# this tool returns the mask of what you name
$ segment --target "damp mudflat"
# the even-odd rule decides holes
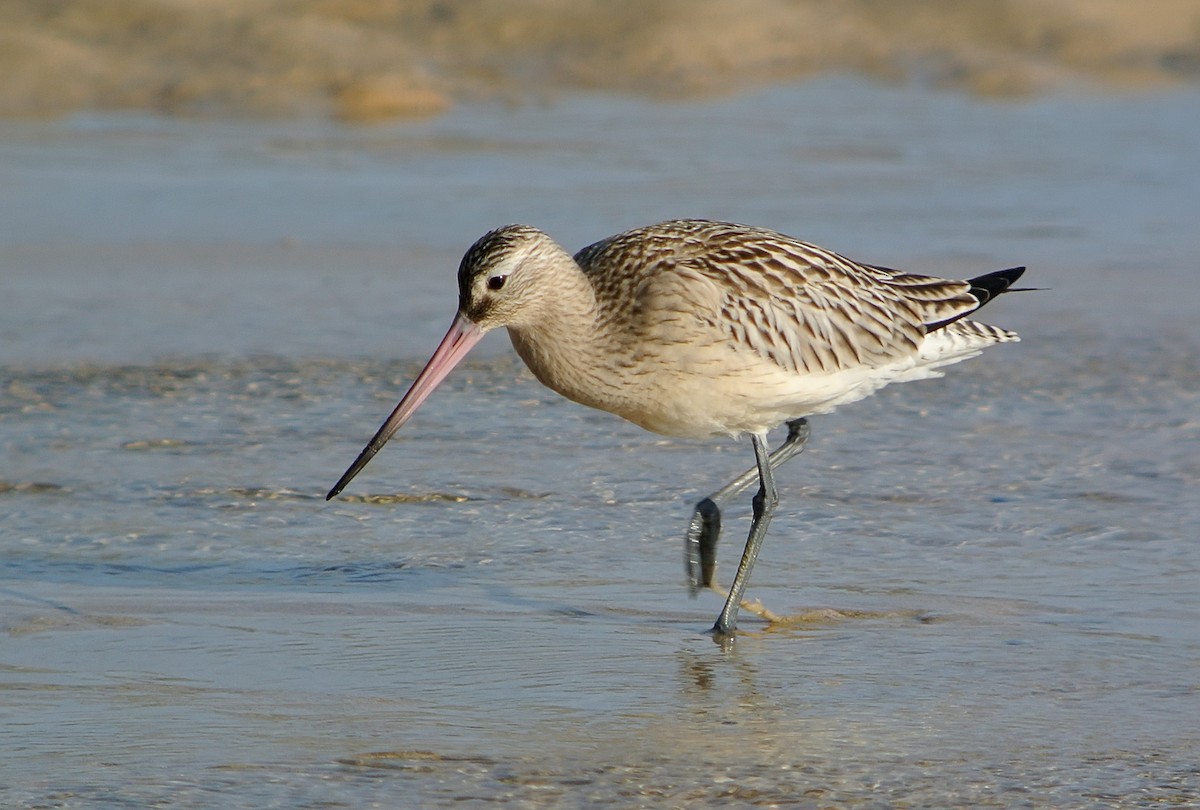
[[[667,104],[582,96],[539,107],[467,106],[433,122],[358,129],[327,124],[187,122],[125,116],[0,125],[0,666],[0,803],[10,807],[514,806],[519,807],[1181,807],[1200,800],[1200,371],[1195,90],[1124,96],[1062,96],[1003,103],[833,79],[710,101]],[[716,594],[687,598],[681,544],[692,503],[751,464],[750,443],[668,441],[558,398],[531,379],[499,334],[491,337],[336,501],[322,498],[404,391],[453,316],[457,258],[487,228],[515,221],[541,226],[570,248],[634,226],[684,215],[766,224],[870,262],[960,276],[1026,263],[1035,292],[1004,297],[984,317],[1024,336],[950,369],[946,379],[901,385],[813,422],[810,447],[777,475],[782,500],[749,592],[788,621],[769,627],[745,613],[736,646],[725,650],[704,634],[721,604]],[[746,531],[747,502],[729,513],[719,571],[728,579]]]

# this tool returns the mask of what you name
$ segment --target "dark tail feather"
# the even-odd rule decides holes
[[[1025,271],[1027,267],[1021,266],[988,273],[968,280],[971,286],[969,291],[979,302],[978,306],[973,310],[942,321],[926,325],[926,332],[931,332],[942,328],[971,314],[996,297],[1006,292],[1030,291],[1038,288],[1017,288],[1010,286],[1017,281]]]
[[[1026,267],[1022,266],[993,272],[968,280],[971,285],[970,293],[979,300],[979,306],[981,307],[1000,294],[1010,291],[1024,291],[1019,289],[1010,289],[1012,284],[1016,282],[1025,271]]]

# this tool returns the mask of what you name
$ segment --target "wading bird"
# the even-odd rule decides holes
[[[696,505],[685,539],[685,558],[691,591],[713,586],[723,504],[757,480],[750,531],[737,572],[712,631],[718,639],[732,639],[745,588],[778,500],[772,471],[802,450],[809,436],[808,417],[860,399],[890,383],[940,376],[939,368],[973,356],[989,345],[1019,340],[1015,333],[965,318],[1009,288],[1026,269],[1020,266],[965,280],[949,280],[854,262],[830,251],[767,229],[703,220],[675,220],[626,232],[587,246],[572,257],[541,230],[519,224],[496,229],[481,237],[466,253],[458,270],[459,306],[449,331],[400,403],[326,497],[338,495],[481,338],[490,330],[505,326],[515,350],[541,383],[573,401],[616,414],[650,431],[674,437],[699,438],[750,435],[757,466]],[[786,423],[788,435],[775,451],[768,451],[767,430]]]

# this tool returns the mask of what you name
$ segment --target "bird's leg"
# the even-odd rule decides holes
[[[760,477],[758,466],[748,470],[722,489],[701,501],[696,506],[685,539],[685,563],[690,593],[694,598],[702,588],[714,587],[714,577],[716,565],[716,551],[721,531],[721,509],[727,500],[735,496]],[[788,435],[778,448],[769,455],[770,466],[773,471],[803,450],[810,433],[807,419],[801,418],[788,422]]]
[[[743,597],[738,607],[740,611],[746,611],[758,617],[763,620],[768,624],[774,624],[785,620],[785,619],[767,608],[759,599],[750,600]],[[726,600],[729,595],[729,591],[722,588],[715,583],[709,588]]]
[[[725,604],[712,629],[713,636],[718,639],[729,639],[735,634],[738,610],[751,572],[778,501],[778,494],[774,483],[770,455],[763,435],[753,433],[751,437],[757,461],[760,481],[760,488],[752,500],[753,518],[746,545]]]

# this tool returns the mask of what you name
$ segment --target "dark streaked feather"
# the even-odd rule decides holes
[[[969,311],[926,325],[927,332],[931,332],[945,327],[981,308],[996,297],[1011,290],[1011,285],[1017,281],[1025,271],[1027,267],[1021,266],[992,272],[967,280],[970,285],[969,292],[979,303]]]

